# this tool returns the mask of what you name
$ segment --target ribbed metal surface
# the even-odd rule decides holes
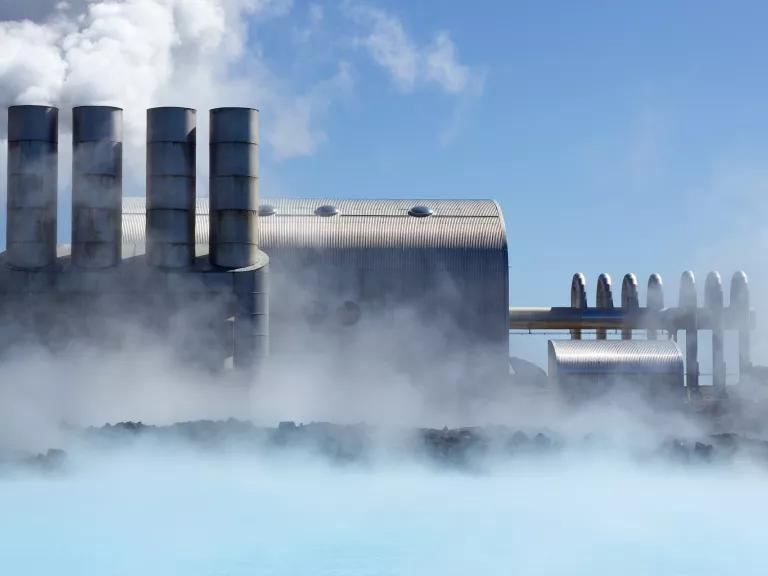
[[[270,198],[264,201],[278,211],[274,216],[260,219],[259,245],[265,250],[281,246],[292,247],[305,246],[333,248],[350,247],[426,247],[493,249],[506,249],[506,237],[500,208],[496,202],[489,200],[404,200],[338,199],[324,198],[314,199]],[[125,197],[123,203],[123,240],[125,244],[145,244],[145,198]],[[196,201],[196,245],[207,245],[209,240],[208,225],[209,203],[207,197]],[[425,204],[435,210],[435,216],[427,218],[416,218],[408,215],[408,211],[413,205]],[[331,218],[318,217],[313,213],[320,205],[332,204],[340,208],[340,216]]]
[[[163,268],[186,268],[192,265],[195,254],[196,139],[196,114],[193,109],[165,107],[147,110],[147,193],[148,205],[147,236],[147,253],[149,264]]]
[[[85,268],[104,268],[117,265],[120,259],[121,239],[122,165],[122,109],[104,106],[82,106],[73,108],[72,244],[72,262],[77,266]]]
[[[8,140],[6,260],[10,267],[21,269],[35,269],[48,267],[54,264],[56,256],[57,218],[58,132],[58,110],[52,107],[40,106],[13,106],[8,109]]]
[[[682,353],[674,342],[665,340],[656,341],[624,340],[603,341],[599,340],[564,341],[549,341],[550,375],[558,377],[571,374],[604,374],[608,375],[617,374],[636,375],[657,374],[679,375],[682,383],[683,367]]]

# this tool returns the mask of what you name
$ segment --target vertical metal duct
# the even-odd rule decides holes
[[[726,368],[724,358],[724,339],[723,320],[724,298],[721,278],[718,272],[710,272],[707,276],[705,282],[705,306],[710,314],[712,326],[712,352],[713,374],[713,386],[717,395],[721,397],[726,397]]]
[[[652,273],[648,280],[647,289],[647,308],[649,320],[652,324],[652,328],[647,329],[647,339],[654,340],[658,339],[659,315],[664,306],[663,283],[661,276],[657,273]]]
[[[690,394],[695,396],[699,394],[699,377],[698,350],[697,296],[695,278],[693,271],[685,271],[681,277],[679,292],[679,306],[685,313],[686,331],[686,349],[685,353],[686,369],[686,385]]]
[[[257,263],[261,254],[258,248],[258,208],[259,200],[258,177],[258,110],[244,108],[218,108],[210,111],[210,247],[211,263],[216,266],[232,269],[248,267]]]
[[[269,343],[268,290],[268,257],[258,249],[258,213],[259,205],[258,172],[258,110],[244,108],[221,108],[210,111],[210,256],[212,265],[234,270],[235,311],[234,366],[240,369],[256,366],[261,358],[268,354]]]
[[[622,283],[621,296],[622,307],[626,315],[636,314],[639,308],[638,286],[636,277],[633,273],[629,273],[624,276]],[[622,340],[632,340],[633,332],[631,327],[622,328],[621,336]]]
[[[729,306],[737,320],[739,327],[738,336],[739,358],[739,374],[742,379],[747,376],[752,366],[750,356],[750,301],[748,280],[746,274],[742,271],[737,271],[732,277],[730,288],[730,295]]]
[[[588,308],[586,290],[586,281],[585,276],[581,273],[575,273],[572,279],[570,294],[571,308],[582,309]],[[582,336],[581,329],[571,329],[570,331],[572,340],[580,340]]]
[[[11,106],[8,111],[8,151],[6,253],[7,263],[10,267],[20,269],[38,269],[53,265],[56,260],[57,220],[58,138],[58,109],[45,106]]]
[[[596,307],[600,309],[613,309],[614,307],[612,291],[612,282],[610,276],[606,273],[602,273],[598,276],[596,299]],[[596,339],[601,340],[607,340],[607,332],[605,328],[599,328],[596,332]]]
[[[176,269],[189,267],[193,264],[195,253],[196,144],[196,111],[191,109],[174,107],[162,107],[147,110],[147,256],[149,264],[162,268]]]
[[[122,181],[122,109],[102,106],[82,106],[73,109],[73,174],[72,197],[72,263],[82,268],[105,268],[117,265],[121,259]]]

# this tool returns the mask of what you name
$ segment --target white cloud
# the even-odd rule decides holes
[[[0,4],[0,104],[45,103],[65,107],[82,104],[115,105],[124,108],[126,140],[129,145],[141,146],[144,136],[145,108],[157,105],[182,105],[204,109],[225,105],[255,106],[267,109],[276,102],[283,109],[294,110],[290,123],[279,120],[269,127],[272,132],[264,139],[281,158],[313,153],[325,135],[315,127],[315,111],[324,109],[327,97],[323,95],[323,102],[313,102],[315,89],[282,84],[259,53],[249,48],[247,24],[249,17],[257,21],[282,16],[292,9],[290,0],[102,0],[90,1],[79,0],[61,5],[58,9],[48,6],[49,19],[41,19],[41,3],[31,3],[29,15],[16,9],[11,15],[37,20],[9,20]]]
[[[466,88],[469,76],[469,70],[467,66],[460,64],[457,60],[455,46],[447,32],[440,32],[435,37],[433,42],[427,48],[424,56],[427,78],[439,84],[446,92],[453,93],[461,92]]]
[[[388,71],[396,85],[403,91],[411,91],[420,84],[433,83],[446,92],[455,94],[463,91],[467,86],[471,72],[469,68],[458,61],[456,48],[449,34],[444,31],[438,32],[427,46],[419,46],[409,36],[399,18],[383,10],[367,5],[355,4],[348,7],[349,15],[367,30],[357,40],[358,44],[366,47],[374,61]]]

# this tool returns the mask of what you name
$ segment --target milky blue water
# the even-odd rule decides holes
[[[17,476],[0,480],[0,574],[25,575],[373,575],[559,574],[608,575],[765,575],[768,571],[765,524],[768,513],[768,473],[746,466],[726,468],[639,467],[600,459],[502,463],[479,475],[435,469],[416,463],[375,464],[371,469],[333,467],[313,460],[269,461],[229,457],[220,458],[152,453],[93,459],[73,465],[67,473],[56,477]]]

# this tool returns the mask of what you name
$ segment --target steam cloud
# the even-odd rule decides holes
[[[0,100],[3,104],[26,103],[56,104],[64,108],[78,104],[115,105],[125,108],[127,138],[139,146],[142,142],[145,109],[155,105],[186,105],[203,109],[219,106],[252,106],[256,103],[270,111],[274,122],[265,138],[280,158],[312,153],[324,135],[313,126],[313,112],[323,105],[322,84],[310,94],[295,96],[284,88],[257,52],[247,49],[249,19],[266,20],[284,15],[291,5],[284,0],[113,0],[90,2],[59,2],[45,18],[42,5],[31,4],[26,12],[17,8],[15,17],[28,16],[37,20],[15,20],[0,22]],[[329,81],[343,83],[347,81],[346,70],[341,66],[337,77]]]

